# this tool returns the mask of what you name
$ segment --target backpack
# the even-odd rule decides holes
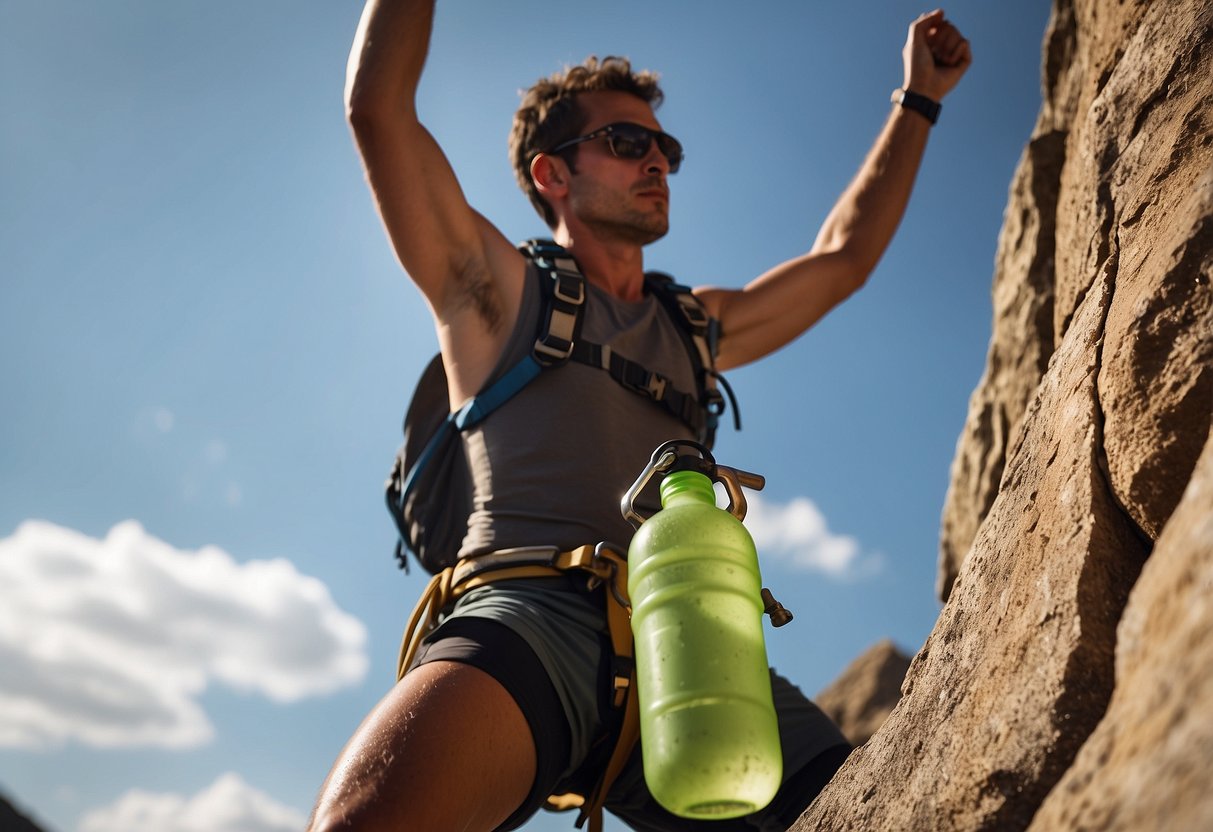
[[[714,370],[719,327],[688,288],[659,272],[645,273],[646,288],[657,297],[681,334],[695,374],[697,388],[692,394],[675,388],[668,379],[579,336],[586,295],[585,280],[572,256],[551,240],[529,240],[518,249],[536,263],[541,292],[541,309],[534,345],[530,353],[453,413],[449,409],[447,380],[441,354],[435,355],[423,372],[407,409],[403,427],[404,437],[385,487],[386,504],[399,532],[395,555],[402,569],[408,571],[408,551],[433,575],[456,562],[472,509],[472,479],[461,436],[520,391],[541,372],[572,360],[605,370],[622,386],[652,400],[688,425],[702,444],[711,447],[725,400],[713,382],[720,382],[732,403],[735,427],[740,430],[740,419],[730,387]]]

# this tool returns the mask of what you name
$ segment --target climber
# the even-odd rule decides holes
[[[321,789],[311,829],[517,829],[553,794],[592,787],[612,746],[611,704],[604,684],[612,659],[601,592],[587,590],[586,581],[559,576],[493,582],[464,594],[424,642],[398,682],[358,728]],[[505,366],[531,349],[540,309],[534,264],[468,203],[443,152],[418,119],[414,98],[430,41],[434,0],[368,0],[351,50],[346,91],[347,112],[377,205],[397,256],[434,314],[452,410],[475,395]],[[592,59],[538,83],[525,94],[510,136],[511,157],[522,188],[587,281],[582,333],[688,391],[698,387],[676,324],[645,289],[642,248],[668,232],[671,177],[682,163],[682,145],[662,128],[653,111],[663,97],[653,74],[633,71],[625,58]],[[594,367],[572,363],[539,377],[463,437],[477,497],[459,556],[462,562],[518,546],[568,551],[603,540],[625,547],[632,530],[619,516],[619,497],[662,440],[692,436],[684,421],[654,404],[660,390],[643,395]],[[939,10],[912,22],[903,52],[904,78],[887,121],[859,171],[828,216],[810,252],[771,269],[741,289],[697,289],[694,295],[720,331],[716,371],[747,364],[790,342],[862,285],[886,248],[901,218],[940,102],[971,64],[969,44]],[[842,762],[851,748],[827,717],[790,683],[776,675],[773,681],[784,753],[784,785],[769,807],[744,822],[693,823],[667,814],[647,795],[637,753],[632,755],[606,796],[606,807],[636,829],[740,829],[790,826]]]

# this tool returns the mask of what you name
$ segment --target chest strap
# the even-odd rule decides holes
[[[698,437],[704,428],[704,412],[695,396],[680,390],[664,375],[650,370],[612,350],[610,346],[579,340],[573,347],[570,358],[575,361],[606,370],[615,381],[628,390],[647,397],[687,425]]]

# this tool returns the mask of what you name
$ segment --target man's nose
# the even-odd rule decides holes
[[[645,173],[652,175],[668,175],[670,166],[669,161],[659,149],[656,142],[653,142],[645,159]]]

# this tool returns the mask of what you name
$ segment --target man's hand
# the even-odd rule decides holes
[[[911,24],[903,53],[905,75],[903,87],[939,102],[955,86],[973,61],[969,43],[953,25],[945,19],[943,10],[935,10],[918,18]]]

